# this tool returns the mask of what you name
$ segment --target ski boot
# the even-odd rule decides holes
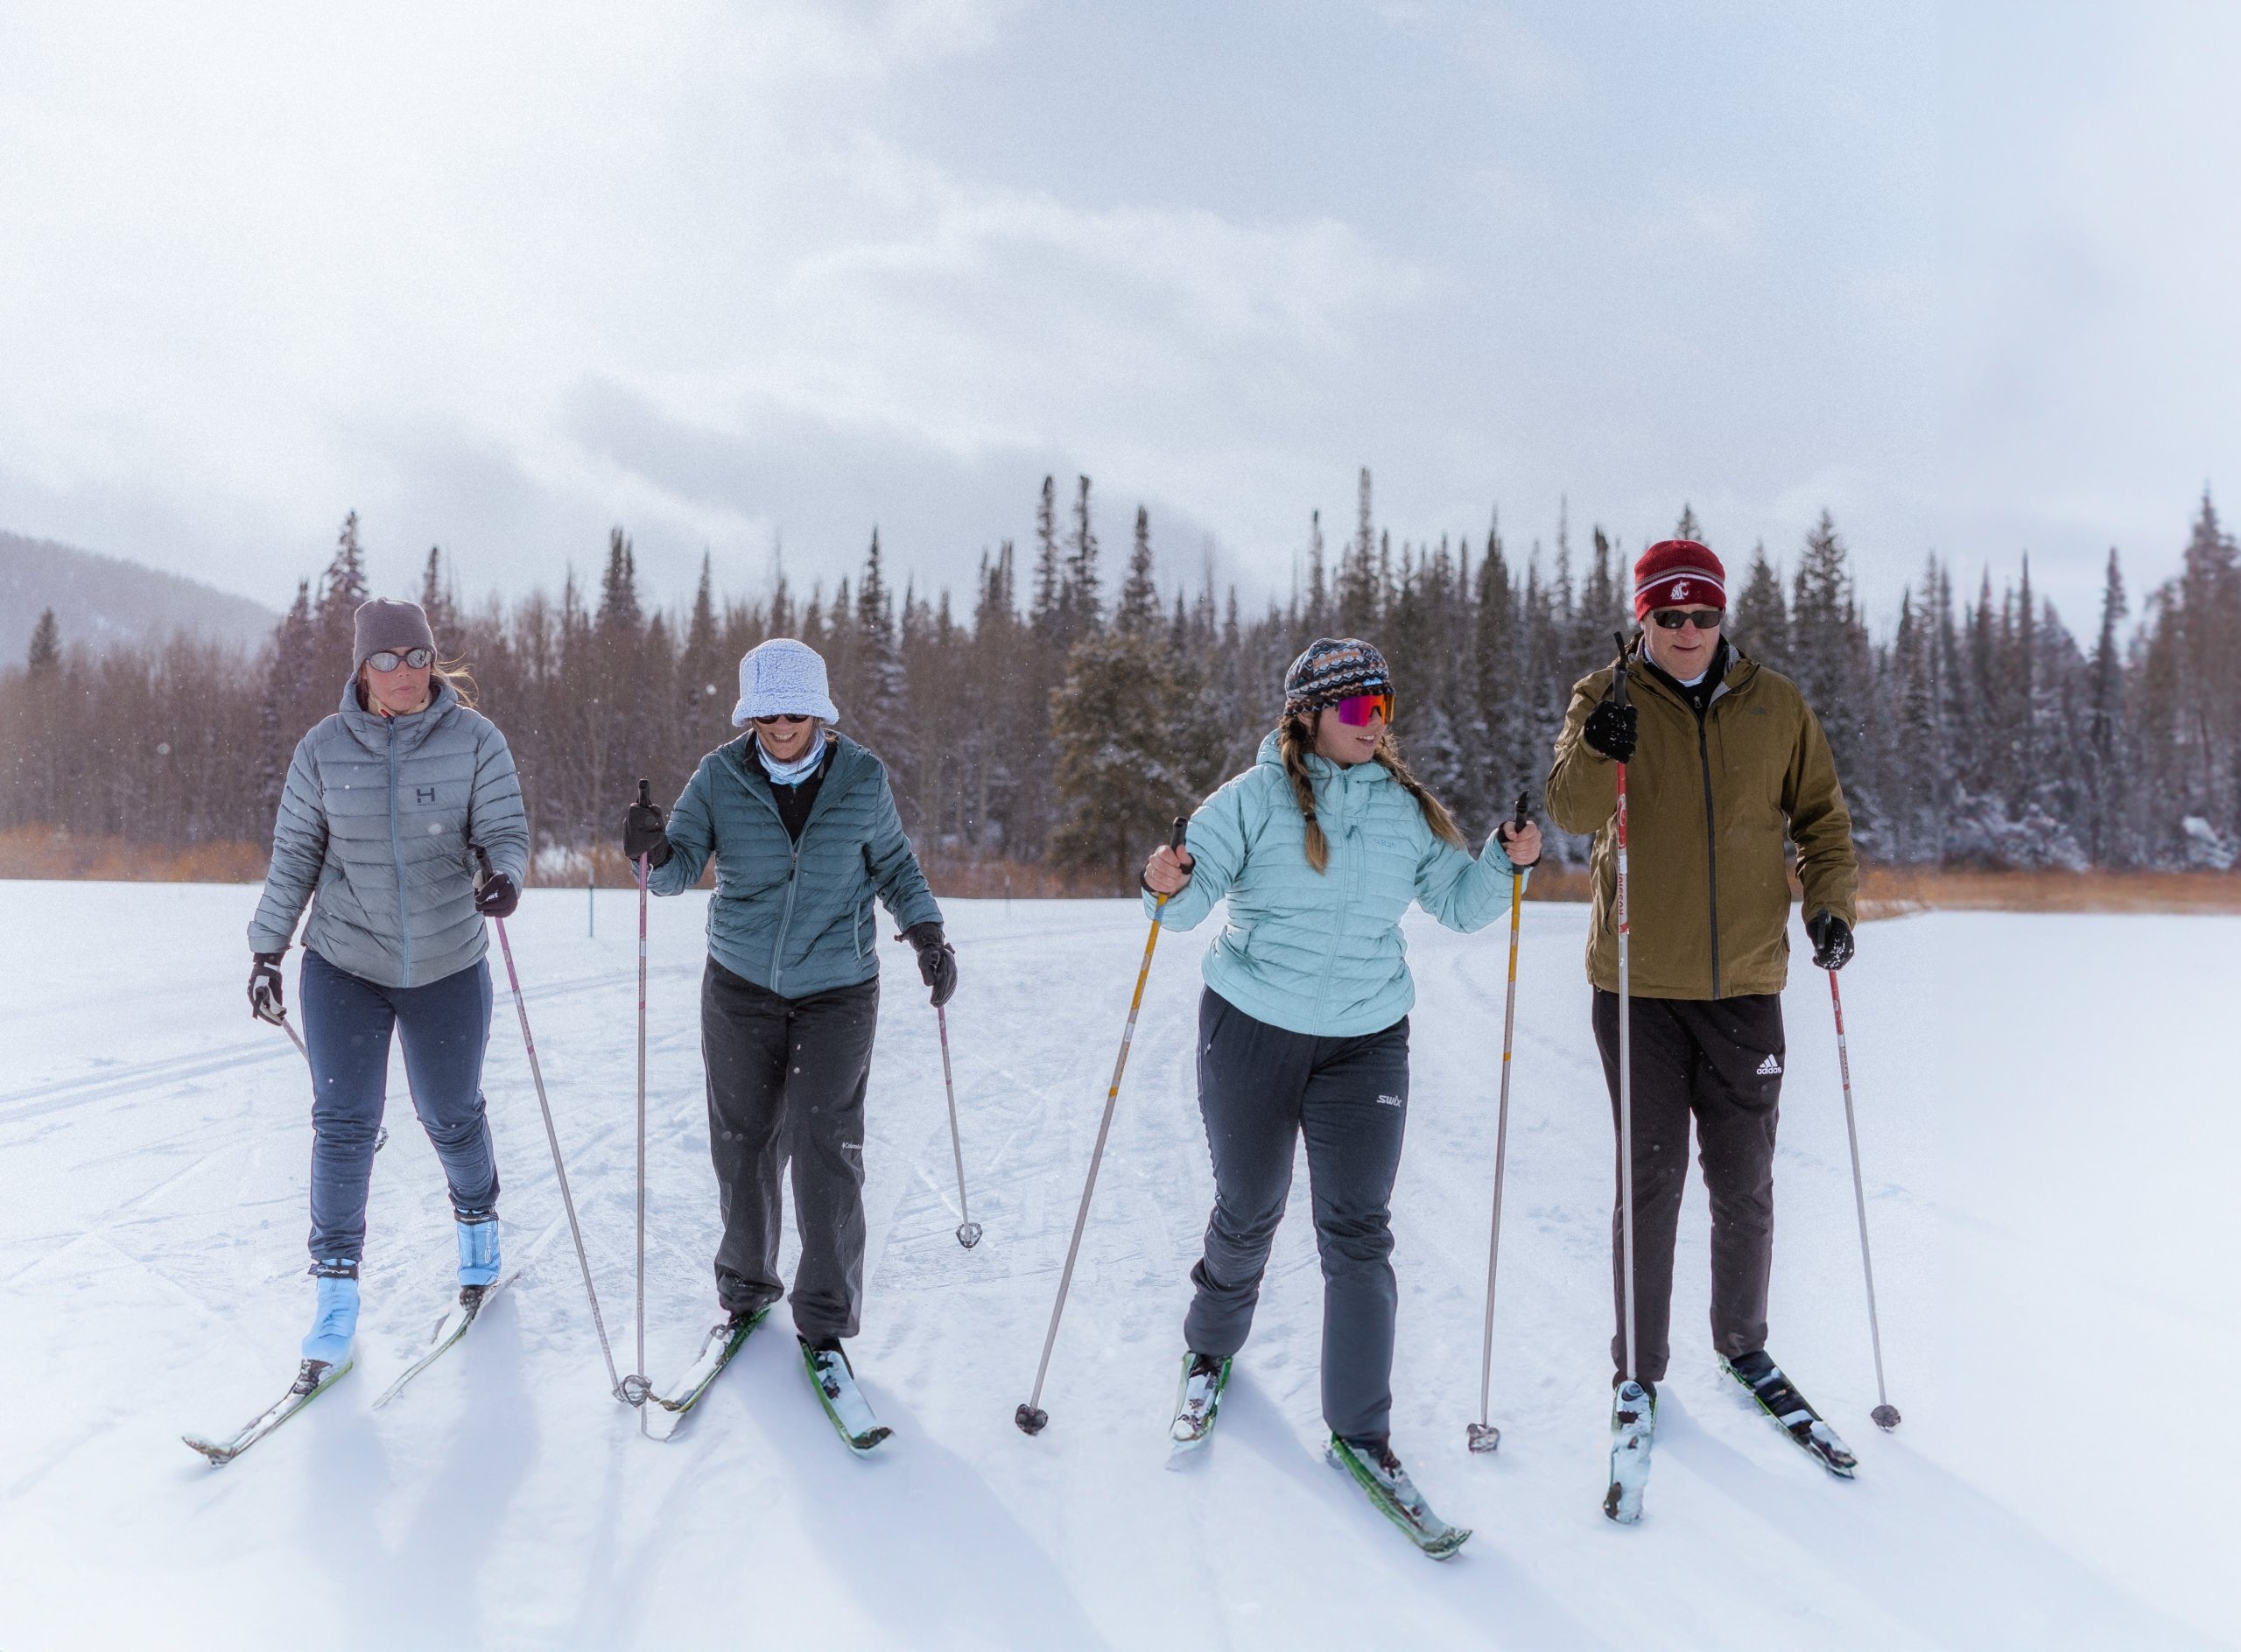
[[[317,1304],[313,1325],[302,1342],[302,1357],[306,1366],[299,1381],[309,1378],[314,1387],[326,1367],[344,1366],[350,1362],[360,1306],[358,1264],[348,1259],[335,1258],[317,1262],[311,1270],[317,1282]],[[309,1369],[313,1364],[322,1368],[318,1373]]]
[[[494,1209],[458,1213],[457,1231],[459,1260],[458,1278],[462,1290],[461,1301],[466,1304],[469,1290],[478,1294],[498,1281],[501,1271],[501,1251],[499,1229]]]
[[[1799,1446],[1837,1478],[1849,1480],[1856,1477],[1857,1458],[1763,1350],[1718,1360],[1722,1371],[1749,1392],[1755,1403]]]
[[[1173,1452],[1184,1452],[1201,1447],[1210,1436],[1217,1417],[1220,1397],[1229,1378],[1233,1362],[1230,1358],[1186,1351],[1170,1434]]]
[[[835,1338],[815,1344],[798,1337],[804,1365],[824,1410],[846,1444],[859,1455],[868,1452],[891,1436],[891,1430],[879,1423],[855,1382],[851,1366]]]
[[[1452,1557],[1472,1535],[1470,1529],[1453,1526],[1437,1515],[1415,1486],[1390,1446],[1387,1437],[1347,1440],[1333,1434],[1326,1449],[1327,1461],[1353,1480],[1381,1512],[1430,1557],[1444,1560]]]

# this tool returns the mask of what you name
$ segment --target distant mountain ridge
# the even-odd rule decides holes
[[[259,603],[137,562],[0,531],[0,664],[20,664],[27,653],[32,633],[43,609],[54,609],[63,648],[83,645],[99,652],[120,644],[186,632],[255,650],[268,638],[281,615]]]

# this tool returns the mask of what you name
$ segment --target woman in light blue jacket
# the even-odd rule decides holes
[[[498,1177],[480,1083],[493,1007],[484,918],[510,916],[527,871],[529,835],[515,766],[502,733],[460,698],[461,678],[438,669],[430,622],[416,603],[375,599],[355,612],[354,668],[337,707],[298,743],[279,804],[268,878],[248,934],[253,957],[249,994],[253,1015],[277,1023],[285,1013],[280,963],[308,903],[300,981],[306,1045],[314,1080],[310,1251],[318,1300],[297,1386],[306,1392],[347,1371],[352,1359],[369,1192],[393,1030],[400,1035],[414,1106],[441,1162],[456,1216],[461,1303],[472,1306],[499,1276]],[[478,883],[476,850],[488,856],[492,875]]]
[[[1388,1207],[1408,1112],[1408,1014],[1415,997],[1398,923],[1413,901],[1450,928],[1472,932],[1493,922],[1541,849],[1537,826],[1502,827],[1475,859],[1445,808],[1409,773],[1393,742],[1394,685],[1385,657],[1366,641],[1318,638],[1287,671],[1283,717],[1251,769],[1224,784],[1191,818],[1184,853],[1161,848],[1144,871],[1147,903],[1168,929],[1191,929],[1226,896],[1227,922],[1205,954],[1198,1051],[1198,1090],[1218,1190],[1184,1328],[1187,1348],[1173,1436],[1185,1446],[1206,1437],[1232,1361],[1248,1332],[1271,1243],[1288,1197],[1296,1142],[1304,1135],[1325,1287],[1321,1392],[1335,1459],[1405,1507],[1422,1508],[1388,1443],[1396,1300]]]

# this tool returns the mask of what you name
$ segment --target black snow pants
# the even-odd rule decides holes
[[[1297,1141],[1305,1140],[1317,1237],[1325,1284],[1321,1369],[1323,1414],[1332,1432],[1351,1439],[1388,1434],[1397,1295],[1392,1266],[1389,1204],[1402,1143],[1409,1093],[1408,1020],[1364,1037],[1322,1037],[1282,1030],[1249,1016],[1210,989],[1202,995],[1197,1059],[1200,1104],[1212,1156],[1217,1193],[1201,1257],[1190,1274],[1196,1290],[1184,1325],[1187,1346],[1195,1352],[1226,1358],[1247,1339],[1275,1233],[1287,1205]]]
[[[714,1264],[720,1301],[727,1311],[759,1309],[784,1294],[776,1270],[781,1236],[781,1173],[790,1163],[801,1250],[791,1298],[797,1332],[811,1343],[857,1334],[867,1229],[862,1203],[864,1109],[878,1006],[878,980],[796,999],[782,997],[729,971],[711,958],[703,980],[702,1027],[712,1155],[720,1190],[723,1234]]]
[[[1773,1165],[1786,1040],[1779,995],[1751,995],[1710,1001],[1631,999],[1632,1115],[1638,1378],[1653,1383],[1665,1377],[1669,1354],[1670,1294],[1676,1234],[1686,1176],[1691,1116],[1711,1210],[1711,1324],[1715,1353],[1731,1359],[1764,1347],[1773,1237]],[[1597,988],[1591,1015],[1616,1121],[1618,1106],[1618,997]],[[1612,1220],[1613,1361],[1622,1374],[1626,1358],[1621,1209],[1615,1194]]]

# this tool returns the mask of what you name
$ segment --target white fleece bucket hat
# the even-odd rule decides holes
[[[742,657],[739,669],[740,696],[730,720],[734,727],[744,727],[752,718],[790,714],[809,715],[828,723],[837,723],[840,715],[830,698],[826,662],[812,649],[795,638],[776,638],[764,642]]]

